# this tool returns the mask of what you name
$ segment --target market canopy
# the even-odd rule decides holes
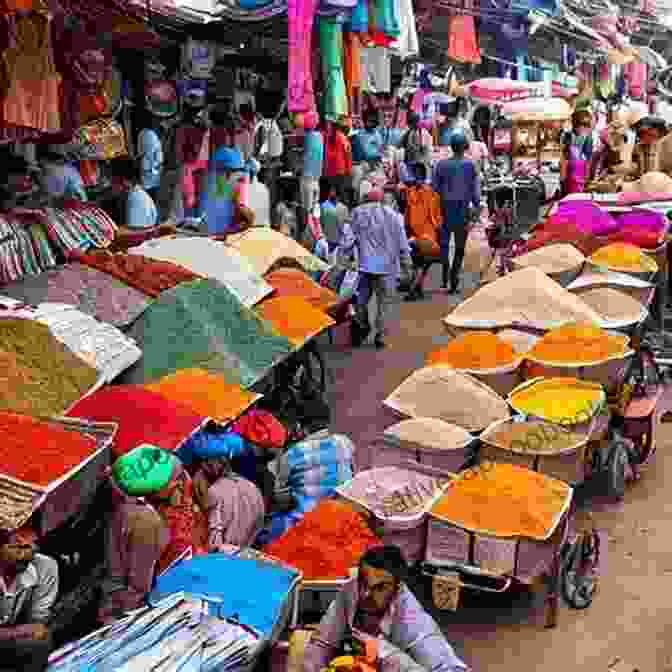
[[[510,101],[527,99],[533,97],[539,97],[544,95],[545,83],[539,83],[525,82],[501,78],[483,78],[465,85],[467,95],[483,102],[496,103],[505,103]]]

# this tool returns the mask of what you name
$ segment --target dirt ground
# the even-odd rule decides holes
[[[609,541],[603,555],[599,591],[592,606],[584,611],[568,610],[563,604],[556,629],[543,630],[543,596],[520,590],[496,596],[466,595],[460,611],[435,613],[448,639],[476,671],[606,672],[617,657],[643,672],[672,672],[672,497],[664,484],[672,478],[672,460],[665,453],[672,440],[672,424],[661,425],[658,454],[640,480],[629,487],[623,504],[593,502],[594,519]],[[325,348],[330,369],[335,430],[350,435],[358,447],[357,460],[359,469],[371,464],[372,441],[396,419],[380,403],[408,374],[421,366],[427,350],[448,340],[441,320],[459,300],[434,290],[424,302],[407,304],[395,299],[389,311],[388,348],[379,352],[369,345],[355,351],[339,342]],[[429,288],[439,286],[435,276]]]

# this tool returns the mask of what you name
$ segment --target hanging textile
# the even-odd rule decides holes
[[[362,78],[362,90],[369,93],[391,93],[391,59],[389,50],[385,47],[368,47],[361,50]]]
[[[337,17],[320,17],[319,24],[320,46],[322,62],[322,73],[324,84],[324,104],[323,111],[325,117],[334,120],[348,113],[348,105],[343,68],[343,24]]]
[[[400,25],[397,5],[395,0],[370,0],[369,5],[369,40],[374,45],[385,47],[389,47],[400,37]]]
[[[398,8],[398,13],[400,33],[397,41],[393,43],[392,48],[395,54],[403,60],[416,56],[420,53],[420,49],[414,9],[412,0],[398,0],[396,4]]]
[[[361,56],[361,47],[359,35],[352,32],[343,32],[343,67],[345,83],[349,104],[349,112],[351,115],[355,114],[355,107],[354,102],[356,97],[361,89],[362,85]]]
[[[638,100],[644,99],[646,95],[646,86],[648,79],[648,67],[646,63],[634,61],[623,66],[623,75],[627,84],[627,90],[631,98]]]
[[[348,32],[363,33],[367,33],[369,29],[369,7],[368,0],[358,0],[356,7],[353,10],[345,27]]]
[[[455,15],[448,18],[448,44],[447,55],[449,59],[461,63],[481,64],[481,58],[475,26],[474,17],[470,15]]]
[[[313,21],[319,0],[288,0],[288,99],[287,108],[290,113],[302,113],[315,111],[315,102],[311,72],[311,50]]]
[[[59,104],[59,89],[61,78],[55,67],[50,36],[50,19],[46,14],[33,13],[13,18],[14,25],[10,43],[1,55],[3,99],[2,104],[2,125],[7,125],[31,128],[46,132],[58,132],[61,128],[61,122]]]

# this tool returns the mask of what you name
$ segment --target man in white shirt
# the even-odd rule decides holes
[[[50,632],[47,624],[51,614],[51,610],[57,598],[59,582],[57,562],[51,558],[35,552],[36,535],[29,527],[14,531],[0,530],[0,671],[42,672],[47,669],[51,645]]]

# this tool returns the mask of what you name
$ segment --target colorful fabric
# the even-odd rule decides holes
[[[45,164],[43,168],[44,174],[44,181],[47,193],[54,198],[76,198],[83,201],[87,201],[88,199],[80,173],[75,167],[64,162],[54,163],[50,162]]]
[[[321,17],[319,21],[319,29],[320,49],[322,68],[322,74],[324,82],[324,94],[321,107],[325,118],[335,120],[341,116],[348,114],[348,103],[343,70],[343,24],[337,17]]]
[[[350,141],[341,131],[336,130],[332,136],[325,142],[325,154],[324,177],[335,177],[343,175],[348,176],[352,174],[352,153]]]
[[[140,255],[87,253],[76,252],[71,255],[73,260],[108,274],[137,289],[146,295],[152,297],[158,297],[162,292],[172,288],[181,283],[191,281],[197,278],[195,274],[187,269],[169,262],[153,260]]]
[[[111,448],[115,456],[123,455],[143,443],[150,443],[168,451],[174,451],[206,422],[206,417],[198,414],[182,403],[168,399],[159,394],[135,385],[115,385],[104,387],[78,401],[68,412],[68,416],[84,418],[96,422],[114,422],[118,424],[118,430]]]
[[[149,306],[149,301],[141,292],[118,281],[110,275],[78,263],[71,263],[35,276],[23,278],[21,281],[3,286],[0,292],[4,295],[33,306],[46,302],[52,303],[71,304],[81,311],[103,322],[119,327],[127,326],[136,320]]]
[[[313,112],[316,108],[313,87],[313,82],[311,61],[312,45],[312,31],[315,14],[318,4],[318,0],[288,0],[287,5],[289,43],[288,48],[288,99],[287,108],[290,113],[300,113]]]
[[[398,595],[386,613],[380,625],[383,635],[381,646],[382,670],[388,672],[401,669],[406,670],[431,670],[435,672],[465,672],[469,668],[456,655],[437,624],[424,609],[410,590],[403,584]],[[303,668],[305,672],[319,672],[336,656],[348,630],[353,628],[358,609],[360,594],[357,579],[351,579],[341,590],[320,623],[319,630],[315,633],[306,647]],[[413,659],[407,662],[406,657]]]

